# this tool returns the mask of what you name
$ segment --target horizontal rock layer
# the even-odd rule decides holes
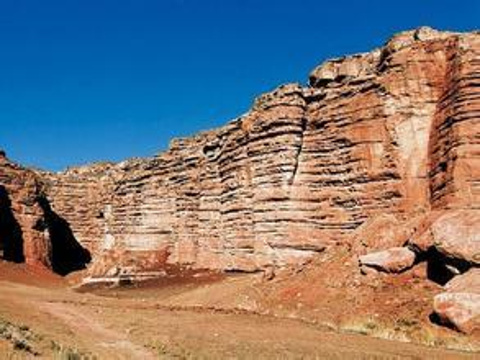
[[[47,268],[63,275],[75,270],[82,269],[91,259],[89,251],[81,246],[77,241],[67,221],[53,211],[49,202],[44,192],[45,188],[43,179],[35,172],[15,164],[8,159],[3,151],[0,151],[0,259],[19,263],[24,262],[32,266]]]
[[[439,32],[426,28],[397,35],[382,48],[372,52],[328,61],[310,73],[309,86],[288,84],[258,98],[250,112],[221,128],[184,139],[174,140],[168,151],[151,158],[129,160],[119,164],[100,164],[72,169],[59,174],[41,173],[46,193],[53,209],[69,223],[76,238],[99,259],[109,252],[128,251],[167,253],[165,262],[201,268],[248,271],[306,261],[316,253],[335,244],[357,242],[354,231],[368,221],[387,214],[401,225],[415,218],[427,216],[431,210],[479,208],[480,190],[480,35],[475,33],[461,34]]]
[[[5,152],[0,151],[0,242],[1,258],[15,262],[26,262],[31,265],[40,266],[51,268],[51,244],[44,225],[44,212],[38,201],[41,190],[41,185],[38,178],[34,172],[13,163],[7,159]]]

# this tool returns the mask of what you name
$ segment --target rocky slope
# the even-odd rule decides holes
[[[116,276],[120,274],[157,275],[167,266],[174,265],[208,269],[251,272],[306,263],[323,251],[335,252],[338,247],[349,248],[353,257],[375,252],[360,259],[363,271],[400,272],[424,260],[436,268],[430,276],[442,284],[479,263],[480,176],[480,34],[439,32],[427,27],[396,35],[381,48],[370,52],[327,61],[311,72],[308,86],[288,84],[258,98],[249,112],[221,128],[172,142],[169,150],[152,158],[128,160],[119,164],[98,164],[68,170],[62,173],[37,173],[29,177],[41,179],[45,208],[66,223],[71,245],[78,242],[93,255],[92,276]],[[39,257],[41,263],[49,265],[48,242],[27,225],[24,236],[29,249],[37,249],[26,259]],[[89,257],[83,252],[81,257],[60,266],[64,273],[85,263]],[[6,190],[15,199],[22,199],[15,187]],[[81,245],[68,246],[72,255]],[[31,220],[18,218],[20,224],[30,224]],[[10,168],[2,163],[2,171]],[[19,218],[24,210],[17,210]]]

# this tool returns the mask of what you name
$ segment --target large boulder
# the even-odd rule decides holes
[[[355,253],[360,254],[392,248],[404,246],[409,240],[419,229],[425,216],[424,214],[413,216],[407,222],[394,215],[389,213],[385,213],[370,218],[355,230],[351,238],[350,243]]]
[[[392,273],[399,273],[413,266],[414,265],[416,256],[414,252],[405,247],[397,247],[381,251],[372,253],[359,257],[360,265],[376,269],[377,270]]]
[[[464,274],[457,276],[450,281],[445,285],[445,290],[446,288],[449,293],[460,292],[466,293],[467,292],[480,294],[480,268],[472,268]]]
[[[480,269],[476,268],[470,270],[466,273],[458,276],[445,285],[445,292],[434,297],[434,310],[440,321],[464,333],[471,333],[476,330],[480,330]]]
[[[469,334],[475,330],[480,328],[480,294],[466,293],[451,293],[445,292],[434,297],[434,310],[441,322],[449,325],[461,332]]]
[[[431,224],[424,231],[413,236],[410,242],[421,250],[425,251],[430,248],[434,248],[439,252],[447,257],[467,262],[476,265],[480,265],[480,211],[476,210],[458,210],[432,215]]]

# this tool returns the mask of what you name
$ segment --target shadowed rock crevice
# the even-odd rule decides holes
[[[20,263],[25,260],[23,249],[23,243],[22,230],[13,213],[11,200],[5,187],[0,184],[0,250],[3,250],[3,259],[9,261]]]
[[[49,233],[51,245],[51,259],[52,269],[57,273],[61,275],[66,275],[77,270],[85,269],[87,264],[91,261],[91,257],[90,252],[81,245],[76,239],[70,226],[67,221],[53,211],[47,199],[41,196],[38,201],[44,212],[45,216],[45,225]]]
[[[433,312],[429,314],[429,319],[431,323],[439,326],[443,326],[447,327],[452,330],[454,330],[454,327],[450,324],[443,321],[437,313]]]
[[[297,175],[300,162],[300,157],[302,153],[304,144],[304,138],[307,127],[307,122],[309,121],[305,118],[303,118],[301,122],[301,132],[299,136],[301,138],[299,139],[300,143],[298,149],[294,156],[294,169],[293,169],[291,178],[289,182],[289,185],[293,185],[295,181]]]
[[[442,286],[446,284],[457,275],[467,272],[471,268],[471,264],[465,261],[446,256],[441,253],[435,248],[431,247],[424,253],[418,254],[418,262],[426,261],[427,265],[427,278],[432,281]]]

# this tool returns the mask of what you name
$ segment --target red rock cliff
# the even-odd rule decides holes
[[[0,246],[4,260],[19,262],[24,262],[36,266],[51,267],[51,246],[44,222],[44,213],[38,201],[41,191],[41,187],[38,177],[31,171],[9,161],[4,152],[0,150]]]
[[[44,175],[47,185],[46,192],[54,210],[68,221],[76,238],[98,258],[104,252],[127,251],[150,264],[165,261],[202,268],[253,271],[266,267],[305,262],[317,252],[342,242],[355,246],[355,235],[362,226],[388,213],[395,225],[408,227],[412,219],[428,217],[431,210],[479,208],[480,202],[480,139],[480,35],[476,33],[448,33],[422,28],[396,35],[383,47],[372,52],[328,61],[311,72],[308,86],[288,84],[258,98],[250,112],[221,128],[192,137],[173,141],[169,150],[153,158],[129,160],[119,164],[103,164],[72,169],[63,173]]]

